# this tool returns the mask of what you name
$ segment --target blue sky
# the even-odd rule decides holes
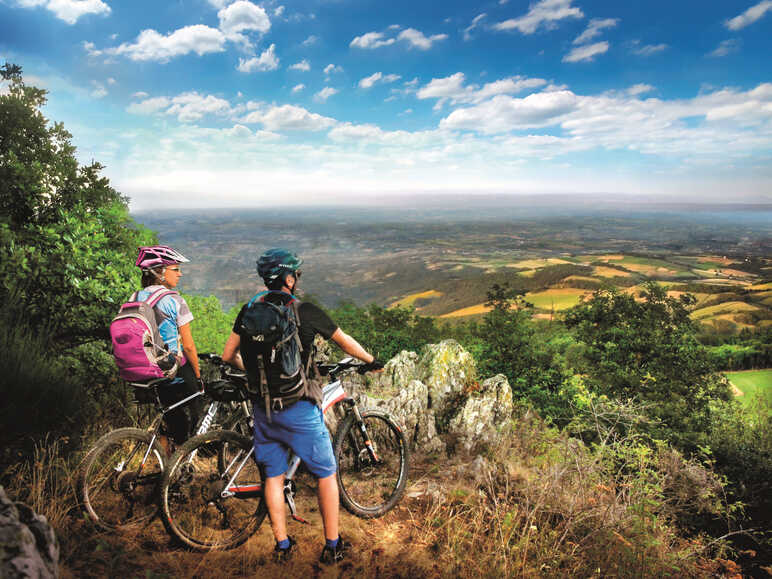
[[[185,0],[166,2],[99,0],[0,0],[0,59],[23,65],[27,81],[51,90],[46,115],[66,124],[83,161],[100,160],[116,188],[131,197],[134,210],[160,206],[226,206],[378,198],[397,193],[571,193],[650,194],[669,200],[772,201],[772,0],[610,2],[582,0],[513,0],[428,2],[328,0],[252,2],[245,0]]]

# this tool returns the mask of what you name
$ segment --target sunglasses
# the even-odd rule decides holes
[[[301,270],[296,270],[294,273],[294,277],[297,279],[301,278],[302,272]]]

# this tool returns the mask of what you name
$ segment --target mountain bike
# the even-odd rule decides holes
[[[264,474],[254,459],[252,439],[234,432],[213,431],[192,438],[182,445],[173,456],[164,475],[160,490],[162,519],[169,532],[187,546],[202,551],[233,548],[243,543],[259,528],[267,513],[263,492]],[[408,450],[403,431],[388,414],[374,410],[360,410],[353,399],[346,394],[340,376],[363,365],[348,357],[335,364],[318,366],[321,373],[329,375],[329,382],[323,389],[323,413],[341,403],[343,419],[335,432],[333,447],[338,466],[337,477],[342,505],[351,513],[362,518],[381,517],[398,503],[405,490],[408,473]],[[307,522],[298,515],[294,499],[297,489],[294,478],[302,460],[291,452],[288,469],[285,474],[284,496],[292,518],[301,522]],[[223,455],[226,447],[229,459],[224,466],[216,457],[200,451],[208,447],[218,448],[218,456]]]
[[[122,428],[114,430],[101,437],[84,457],[77,474],[77,492],[88,516],[96,525],[106,530],[113,530],[149,520],[158,512],[158,490],[167,459],[166,453],[159,441],[164,416],[173,409],[178,408],[205,394],[211,401],[197,425],[196,435],[204,434],[215,424],[220,428],[232,429],[246,436],[252,431],[251,407],[246,394],[246,375],[227,366],[218,356],[211,354],[199,354],[199,358],[213,363],[220,371],[220,378],[207,383],[203,392],[199,391],[169,406],[163,406],[158,393],[171,380],[164,378],[143,382],[131,382],[138,403],[155,403],[157,415],[148,428]],[[221,455],[220,463],[226,459]]]

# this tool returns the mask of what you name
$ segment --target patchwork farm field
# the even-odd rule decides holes
[[[472,263],[477,274],[459,284],[446,283],[436,288],[407,294],[390,301],[392,306],[414,307],[418,314],[457,319],[482,316],[490,309],[483,304],[486,293],[496,283],[505,283],[524,289],[524,299],[534,306],[534,319],[547,319],[578,304],[596,289],[613,285],[619,290],[637,296],[642,291],[644,282],[653,281],[666,288],[670,297],[679,298],[689,292],[697,301],[691,308],[691,318],[709,332],[727,334],[767,327],[772,323],[772,289],[766,273],[771,260],[763,259],[763,267],[748,268],[745,261],[724,256],[706,255],[650,257],[620,253],[576,255],[563,254],[559,257],[534,256],[527,259],[510,260],[499,251],[492,258],[456,259],[446,262],[446,266],[469,267]]]

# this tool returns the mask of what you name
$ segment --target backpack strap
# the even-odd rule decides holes
[[[301,321],[299,313],[299,301],[293,297],[293,299],[290,303],[294,316],[295,316],[296,330],[294,334],[299,350],[302,356],[303,349],[299,334],[301,325]],[[301,393],[302,396],[307,395],[309,386],[307,377],[308,375],[307,369],[301,364],[299,369],[301,377],[303,381],[303,389]],[[311,364],[312,360],[311,352],[308,356],[307,365]]]
[[[154,308],[158,302],[164,297],[168,295],[178,295],[178,292],[164,288],[154,291],[145,301],[149,305]]]

